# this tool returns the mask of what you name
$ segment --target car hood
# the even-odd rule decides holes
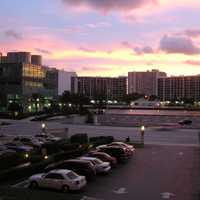
[[[42,178],[42,176],[45,174],[43,173],[39,174],[32,175],[29,179],[31,180],[34,180]]]

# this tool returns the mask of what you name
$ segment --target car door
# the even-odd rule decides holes
[[[50,188],[57,188],[56,181],[56,177],[57,177],[55,173],[48,173],[48,174],[44,176],[40,183],[41,187]]]
[[[54,188],[57,189],[62,189],[63,185],[65,185],[64,182],[65,184],[66,180],[62,174],[56,173],[54,175],[54,182],[53,180]]]

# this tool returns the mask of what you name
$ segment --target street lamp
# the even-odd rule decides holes
[[[141,142],[144,143],[144,138],[145,126],[143,124],[140,129],[141,137]]]
[[[42,132],[45,133],[46,133],[46,124],[44,123],[42,123]]]

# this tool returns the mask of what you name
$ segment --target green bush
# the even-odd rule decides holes
[[[95,137],[90,137],[90,140],[89,138],[90,143],[91,143],[95,146],[106,144],[108,144],[114,141],[114,137],[112,136],[99,136]]]
[[[84,133],[82,134],[78,134],[72,135],[70,139],[71,143],[84,144],[88,143],[88,135]]]

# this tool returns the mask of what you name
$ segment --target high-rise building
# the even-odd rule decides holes
[[[76,86],[77,84],[77,93],[85,95],[92,99],[101,98],[103,98],[109,100],[119,100],[125,96],[127,92],[127,77],[117,77],[113,78],[109,77],[74,77],[76,78],[72,78],[72,91],[75,92]]]
[[[67,91],[71,92],[72,88],[72,84],[71,86],[72,81],[72,77],[77,77],[77,76],[76,72],[70,72],[62,70],[59,70],[58,73],[58,95],[62,95],[63,93],[63,92]]]
[[[170,100],[176,100],[189,99],[191,98],[195,100],[200,100],[200,75],[196,76],[181,76],[171,77],[159,78],[158,81],[158,95],[163,101]]]
[[[139,72],[129,72],[128,75],[128,93],[131,94],[135,93],[147,95],[158,95],[157,90],[158,92],[158,78],[162,77],[166,77],[166,73],[165,72],[161,72],[157,70],[151,70],[153,71]]]
[[[41,96],[41,97],[50,98],[56,98],[57,96],[57,83],[54,78],[54,77],[48,75],[48,69],[42,66],[23,63],[1,63],[0,66],[0,95],[4,97],[8,103],[9,99],[18,99],[21,103],[25,105],[28,101],[28,99],[32,97],[33,94],[37,94]]]
[[[48,83],[45,85],[48,85],[49,89],[52,88],[50,89],[56,88],[55,93],[58,95],[62,95],[63,93],[63,92],[67,91],[71,92],[71,87],[72,89],[71,82],[72,77],[77,77],[77,74],[74,72],[70,72],[62,70],[59,70],[55,68],[52,68],[46,67],[46,81],[44,82]]]
[[[31,55],[31,64],[38,65],[42,65],[42,56],[40,55]]]
[[[30,52],[8,52],[7,55],[7,63],[21,63],[30,64],[31,62],[31,56]]]
[[[7,56],[3,56],[3,54],[0,59],[0,63],[7,63]]]

